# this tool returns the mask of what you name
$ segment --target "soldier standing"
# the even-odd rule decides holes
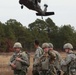
[[[44,52],[40,59],[41,67],[41,74],[39,75],[58,75],[56,73],[56,69],[55,69],[53,64],[55,59],[55,54],[53,52],[49,52],[48,54],[49,48],[49,44],[48,43],[44,43],[43,42],[42,47],[44,51]]]
[[[22,52],[22,47],[21,43],[17,42],[16,42],[13,47],[14,51],[15,51],[10,59],[10,65],[14,72],[14,75],[26,75],[27,70],[27,66],[28,68],[30,64],[29,63],[27,54],[24,52]]]
[[[76,59],[76,56],[72,50],[73,50],[73,47],[71,43],[66,43],[66,45],[65,43],[63,47],[64,49],[67,54],[66,58],[61,62],[62,68],[63,66],[64,75],[76,75],[76,61],[74,66],[74,62],[72,65],[72,68],[70,63]],[[70,67],[71,67],[71,68],[70,69]]]
[[[39,59],[42,55],[43,54],[43,50],[39,45],[39,41],[37,40],[35,40],[34,45],[36,49],[33,61],[33,72],[32,70],[33,75],[39,75],[39,73],[40,65],[38,65]]]
[[[49,51],[55,53],[56,58],[55,56],[55,58],[54,65],[57,71],[57,75],[61,75],[61,64],[60,64],[62,59],[60,54],[55,50],[53,48],[53,44],[51,43],[49,43]]]

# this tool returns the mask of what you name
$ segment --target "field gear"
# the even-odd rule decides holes
[[[56,53],[55,55],[54,51],[49,50],[48,52],[49,56],[49,60],[50,62],[55,61],[56,57]]]
[[[60,64],[62,59],[60,55],[57,51],[53,50],[49,50],[48,53],[49,54],[51,63],[53,62],[54,65],[57,71],[58,75],[60,75],[61,71],[61,64]]]
[[[43,50],[44,48],[48,48],[49,46],[49,44],[47,43],[43,43],[42,46]]]
[[[51,64],[50,65],[50,75],[57,75],[57,72],[55,67],[53,63]]]
[[[56,55],[56,59],[54,63],[55,67],[57,71],[57,75],[61,75],[61,61],[62,59],[60,54],[56,51],[54,51]]]
[[[43,70],[39,72],[39,75],[51,75],[50,72],[50,70]]]
[[[33,75],[40,75],[39,72],[40,71],[34,70],[32,72]]]
[[[64,44],[63,48],[66,49],[73,49],[73,47],[71,43],[67,43],[65,44]]]
[[[61,75],[61,70],[60,65],[61,67],[59,59],[60,60],[61,59],[58,53],[53,50],[51,52],[50,49],[48,53],[49,53],[50,60],[49,58],[50,64],[53,64],[51,65],[52,69],[51,73],[52,71],[53,73],[51,74],[57,75],[55,74],[60,75]],[[53,65],[54,66],[52,66],[52,65]]]
[[[53,48],[53,44],[51,43],[49,43],[49,47],[52,48]]]
[[[52,58],[54,61],[54,65],[57,71],[57,74],[60,75],[61,73],[61,64],[60,63],[62,59],[60,54],[55,50],[53,50],[53,46],[54,47],[52,43],[49,43],[49,52],[53,53],[51,54]],[[53,54],[53,55],[52,56],[52,54]]]
[[[14,70],[14,75],[26,75],[26,73],[25,72],[20,70],[16,70],[15,72]]]
[[[52,66],[47,70],[41,70],[39,73],[39,75],[57,75],[57,74],[56,70],[54,66]]]
[[[39,71],[41,67],[40,62],[39,64],[39,59],[43,54],[43,49],[39,46],[38,46],[35,53],[33,61],[34,61],[33,66],[33,72],[32,70],[33,75],[39,75]]]
[[[57,75],[56,70],[53,63],[55,62],[53,61],[55,60],[51,59],[50,58],[51,55],[43,54],[44,55],[40,58],[41,68],[41,69],[39,73],[41,74],[39,75]]]
[[[48,70],[49,68],[49,61],[48,57],[44,57],[41,62],[42,66],[41,69],[44,70]]]
[[[70,61],[68,65],[68,70],[70,75],[76,75],[76,54],[74,52],[75,58]]]
[[[76,75],[76,54],[72,51],[70,51],[67,56],[66,59],[61,62],[62,68],[63,72],[64,70],[64,75]],[[65,71],[64,69],[65,66]]]
[[[34,64],[32,65],[37,65],[38,61],[39,63],[39,59],[43,54],[43,49],[40,47],[39,46],[36,50],[33,61],[34,61]]]
[[[20,74],[25,75],[27,72],[27,70],[30,64],[29,61],[28,57],[26,53],[26,52],[19,51],[21,52],[18,53],[14,52],[14,53],[10,59],[10,65],[12,68],[11,63],[12,63],[16,65],[16,68],[13,69],[15,75],[17,72],[17,75],[22,75]],[[16,59],[17,57],[21,59],[21,61],[17,61]],[[19,73],[18,74],[18,72],[19,72]]]
[[[14,48],[18,48],[16,47],[21,48],[22,48],[22,47],[21,43],[17,42],[16,42],[13,47]]]

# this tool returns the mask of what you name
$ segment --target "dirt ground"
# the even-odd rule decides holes
[[[11,58],[12,53],[10,54],[6,53],[8,54],[5,53],[4,54],[0,54],[0,75],[13,75],[13,72],[8,64],[9,62],[10,56]],[[32,75],[32,71],[33,59],[34,53],[30,53],[30,68],[29,66],[27,75]],[[64,52],[60,52],[60,53],[63,59],[66,55]]]

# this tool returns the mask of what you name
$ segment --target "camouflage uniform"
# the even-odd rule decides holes
[[[71,71],[74,69],[70,70],[69,71],[70,62],[74,60],[75,58],[76,60],[76,57],[73,51],[72,52],[73,47],[70,43],[66,43],[63,48],[66,50],[67,49],[68,50],[66,58],[64,60],[63,59],[61,63],[62,67],[63,72],[64,70],[64,75],[71,75],[76,75],[76,70],[75,72],[74,70],[75,73],[73,74],[72,73]],[[73,65],[72,64],[72,66],[73,66]]]
[[[51,43],[49,43],[50,48],[52,48],[52,50],[49,50],[55,54],[55,56],[54,65],[57,71],[57,75],[60,75],[61,73],[61,64],[60,64],[62,59],[60,54],[55,50],[53,50],[53,44]]]
[[[58,75],[61,75],[61,59],[62,61],[61,56],[57,51],[54,50],[54,51],[56,55],[56,59],[54,63],[55,66],[57,70]]]
[[[42,68],[41,67],[42,72],[41,70],[41,75],[56,75],[56,69],[55,69],[53,64],[55,59],[55,54],[53,52],[49,52],[48,54],[49,46],[49,44],[47,43],[43,43],[42,46],[43,49],[47,48],[48,49],[44,50],[44,53],[40,59],[41,66]]]
[[[40,56],[41,57],[43,53],[43,50],[42,49],[39,45],[36,49],[36,50],[33,61],[33,74],[34,75],[34,74],[39,75],[39,70],[41,66],[38,64]]]
[[[27,69],[27,68],[29,65],[30,64],[28,60],[27,54],[24,52],[21,51],[21,49],[18,53],[15,51],[10,59],[10,65],[14,72],[14,75],[26,75]],[[18,47],[22,48],[21,44],[17,42],[17,43],[14,44],[14,48]],[[16,67],[17,68],[12,68],[11,64],[13,63]],[[20,60],[22,61],[17,61],[16,59],[17,57],[22,59]]]

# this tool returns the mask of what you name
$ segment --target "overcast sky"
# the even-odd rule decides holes
[[[44,17],[44,20],[48,18],[49,17],[51,18],[56,25],[60,27],[62,25],[66,25],[70,24],[71,26],[75,27],[76,30],[76,0],[42,0],[41,5],[43,9],[44,2],[45,3],[49,4],[48,5],[48,11],[54,11],[55,13],[56,14],[52,16]],[[33,22],[38,18],[40,19],[42,18],[35,15],[36,12],[28,9],[25,7],[23,8],[25,9],[21,9],[20,7],[19,0],[0,0],[0,20],[3,24],[4,23],[8,20],[11,19],[15,19],[19,22],[23,24],[24,26],[28,27],[28,23],[29,24]]]

